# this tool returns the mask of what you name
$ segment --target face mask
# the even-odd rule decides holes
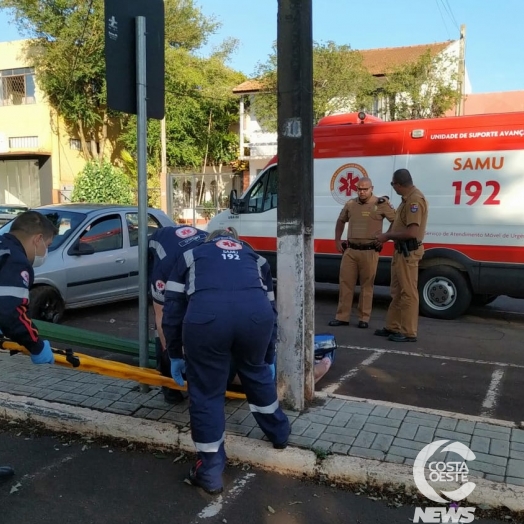
[[[38,255],[36,252],[36,246],[35,249],[35,255],[34,260],[32,265],[34,268],[39,267],[45,262],[48,253],[48,249],[46,245],[45,247],[45,254],[43,255]]]

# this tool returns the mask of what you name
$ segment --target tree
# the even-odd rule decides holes
[[[131,189],[128,177],[119,169],[105,161],[99,162],[92,161],[87,163],[82,172],[79,173],[75,179],[75,183],[71,198],[72,202],[103,203],[128,205],[136,203]]]
[[[170,168],[182,171],[195,171],[204,172],[206,166],[211,164],[216,172],[220,172],[223,165],[232,161],[236,156],[238,137],[231,129],[238,120],[238,107],[236,98],[232,94],[232,88],[245,79],[243,75],[227,67],[226,62],[235,47],[235,42],[227,41],[208,58],[198,57],[184,49],[168,49],[166,55],[166,111],[167,163]],[[160,123],[155,121],[148,121],[148,158],[154,164],[160,164]],[[120,141],[132,155],[136,157],[136,120],[133,116],[127,121]]]
[[[314,123],[325,115],[346,111],[355,111],[369,106],[375,89],[375,82],[373,76],[364,68],[361,54],[346,45],[338,45],[333,42],[328,42],[324,44],[314,42],[313,47],[313,101]],[[257,76],[262,86],[261,93],[254,97],[253,108],[259,122],[266,131],[276,131],[277,93],[277,55],[275,47],[266,63],[258,65]]]
[[[364,67],[361,53],[352,49],[348,46],[339,46],[331,42],[324,44],[315,43],[313,49],[313,103],[315,124],[322,117],[330,114],[360,110],[369,110],[375,98],[383,98],[386,102],[383,117],[392,120],[439,117],[456,105],[460,99],[457,60],[445,54],[433,56],[429,50],[417,60],[385,71],[385,77],[380,79],[373,77]],[[258,66],[257,77],[261,84],[261,92],[254,97],[253,108],[258,121],[265,131],[276,131],[277,93],[277,58],[275,49],[267,62]]]
[[[26,50],[33,61],[39,86],[47,97],[51,105],[64,120],[71,134],[79,136],[83,155],[86,159],[104,159],[109,126],[118,126],[122,115],[109,111],[106,105],[104,42],[104,0],[0,0],[0,8],[10,9],[21,32],[31,38]],[[216,29],[217,25],[213,19],[205,17],[191,0],[165,0],[166,22],[166,41],[170,48],[192,50],[199,48]]]
[[[232,93],[232,88],[246,78],[226,65],[237,44],[235,40],[227,40],[207,58],[199,57],[185,49],[169,48],[166,52],[166,153],[168,167],[179,172],[205,173],[206,166],[212,166],[217,179],[210,182],[206,175],[175,180],[175,193],[184,203],[181,207],[208,205],[209,213],[223,203],[219,197],[226,186],[221,174],[222,168],[237,158],[238,135],[231,130],[238,121],[238,102]],[[159,178],[161,154],[160,125],[159,121],[149,120],[148,125],[148,163],[149,187],[159,186]],[[133,161],[126,160],[126,169],[132,179],[136,181],[136,118],[131,116],[126,123],[120,140]],[[191,184],[195,184],[195,200],[190,205],[187,199],[191,200]]]
[[[459,89],[457,59],[441,54],[434,57],[429,50],[416,61],[399,66],[388,71],[380,93],[387,101],[387,108],[390,120],[416,119],[441,117],[448,110],[454,107],[459,103],[461,94]]]

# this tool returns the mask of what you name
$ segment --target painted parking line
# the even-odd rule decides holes
[[[423,358],[454,363],[462,363],[486,366],[490,366],[494,368],[480,409],[479,416],[487,418],[493,417],[500,401],[501,396],[502,384],[506,373],[509,369],[524,370],[524,365],[477,359],[430,354],[399,350],[348,345],[339,345],[338,348],[343,349],[347,349],[364,352],[371,352],[371,355],[364,360],[335,382],[322,389],[322,394],[333,395],[346,382],[355,376],[359,371],[373,363],[383,355],[387,354],[412,357]]]
[[[481,416],[492,417],[495,410],[499,396],[500,390],[500,386],[506,370],[502,368],[498,368],[493,371],[491,382],[482,405]]]
[[[338,345],[337,348],[350,349],[362,351],[367,351],[375,353],[388,354],[393,354],[426,358],[433,359],[476,364],[490,365],[495,367],[524,369],[524,365],[520,364],[516,364],[467,358],[446,356],[442,355],[428,354],[406,351],[380,348],[356,346],[350,345]]]
[[[377,351],[364,360],[359,364],[353,368],[347,373],[340,377],[337,381],[332,383],[328,386],[322,389],[322,392],[326,394],[333,394],[343,383],[352,378],[363,368],[368,366],[372,364],[379,358],[383,355],[383,352],[379,352]]]
[[[195,520],[193,520],[193,524],[204,522],[210,518],[218,518],[226,505],[230,503],[242,494],[247,484],[253,480],[256,475],[255,473],[247,473],[241,477],[235,480],[232,488],[225,493],[220,495],[205,507],[204,507]]]

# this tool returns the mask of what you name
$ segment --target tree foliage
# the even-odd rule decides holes
[[[105,161],[100,162],[92,161],[87,163],[82,172],[77,175],[71,197],[72,202],[102,203],[128,205],[135,203],[135,198],[131,188],[129,179],[120,169]]]
[[[461,95],[459,88],[457,60],[445,55],[432,56],[429,49],[417,60],[389,70],[382,88],[382,94],[388,102],[387,107],[390,120],[399,120],[441,117],[450,109],[454,107],[459,103]]]
[[[330,114],[360,110],[371,111],[374,101],[381,98],[386,101],[384,114],[379,115],[391,120],[439,117],[456,104],[460,98],[460,93],[457,87],[458,73],[457,60],[444,54],[433,56],[429,50],[417,60],[385,71],[385,77],[380,79],[373,77],[364,67],[362,55],[358,50],[353,50],[348,46],[328,42],[324,44],[315,43],[313,49],[313,107],[315,124],[322,117]],[[257,78],[261,84],[261,91],[253,100],[253,109],[258,121],[266,131],[276,131],[277,115],[277,56],[275,48],[267,61],[257,67]]]
[[[238,137],[231,129],[238,120],[238,102],[232,94],[232,88],[245,79],[243,75],[230,69],[226,64],[231,52],[235,49],[236,41],[227,41],[208,58],[198,57],[184,49],[171,48],[166,51],[166,111],[167,163],[170,169],[181,171],[203,171],[206,165],[211,165],[219,172],[222,166],[232,161],[236,156]],[[160,165],[160,122],[150,121],[148,125],[148,158],[152,164]],[[130,118],[126,125],[121,140],[126,149],[134,156],[136,152],[136,118]]]
[[[104,0],[0,0],[0,7],[10,10],[21,32],[31,38],[27,50],[34,63],[39,86],[44,92],[53,108],[63,117],[72,135],[78,135],[81,141],[83,156],[87,159],[104,159],[109,125],[118,125],[119,114],[109,112],[106,106],[105,63],[104,52]],[[213,19],[205,17],[192,0],[165,0],[166,22],[166,41],[170,48],[191,51],[199,48],[218,26]]]
[[[321,43],[315,42],[313,46],[313,110],[315,123],[325,115],[341,112],[358,110],[369,106],[375,87],[375,81],[372,75],[364,68],[361,54],[346,45],[338,45],[333,42]],[[254,97],[253,108],[259,122],[266,131],[276,131],[277,109],[277,55],[275,47],[266,63],[258,65],[257,76],[262,86],[262,93]]]

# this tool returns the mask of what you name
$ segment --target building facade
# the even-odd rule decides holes
[[[31,60],[26,50],[28,39],[7,42],[0,42],[0,204],[18,204],[30,207],[68,201],[75,177],[85,166],[86,160],[82,155],[79,137],[70,135],[64,123],[47,101],[39,86]]]

